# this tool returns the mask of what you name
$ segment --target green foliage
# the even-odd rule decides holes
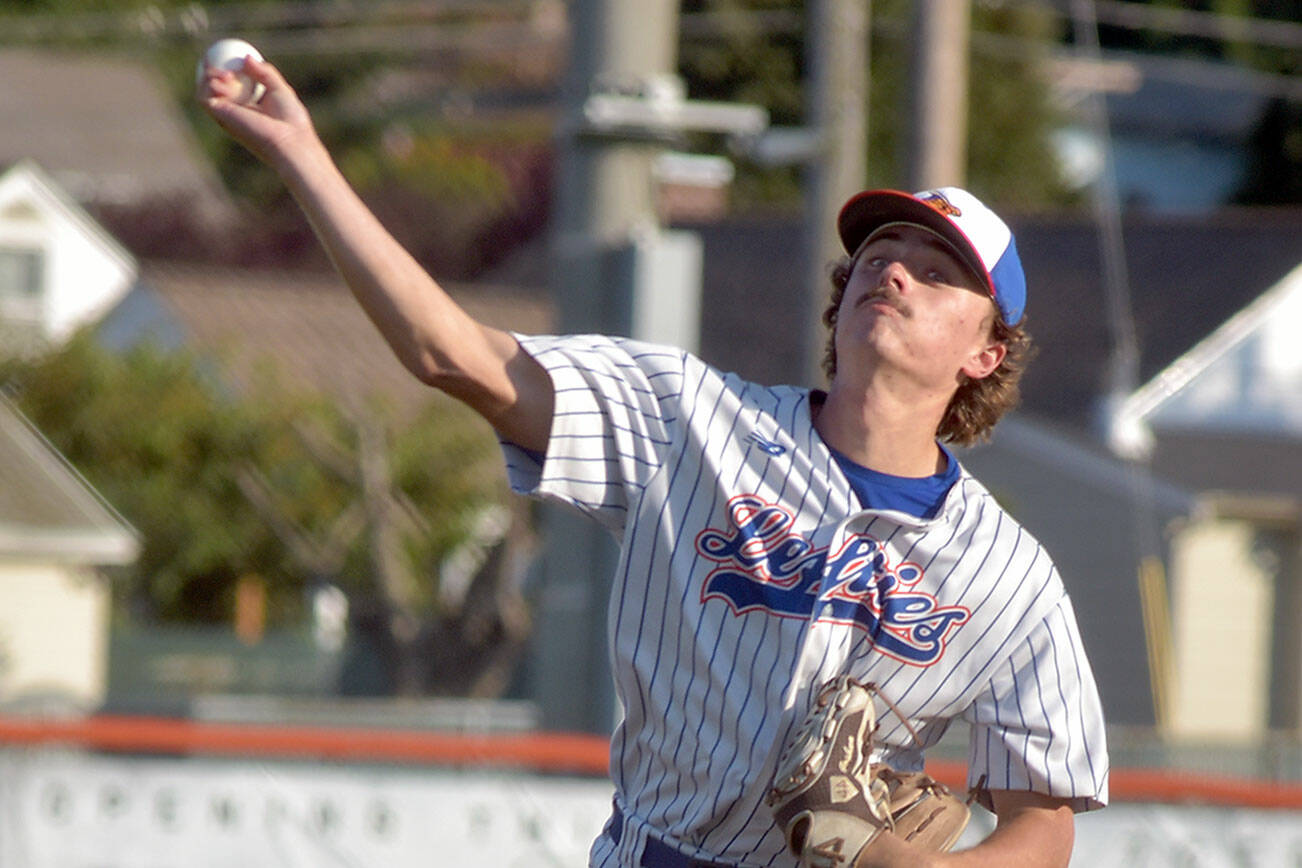
[[[192,358],[145,347],[115,358],[82,334],[59,352],[11,373],[8,379],[20,385],[19,406],[82,473],[144,536],[140,559],[113,584],[120,603],[145,604],[163,619],[216,620],[223,614],[217,601],[239,575],[251,571],[269,542],[255,519],[239,508],[241,499],[229,467],[257,447],[256,431],[235,409],[216,402]]]
[[[1033,4],[973,4],[973,33],[1015,38],[1004,43],[1026,46],[1021,52],[989,52],[974,48],[970,60],[969,185],[996,201],[1021,205],[1063,201],[1070,197],[1061,177],[1049,137],[1061,120],[1054,111],[1038,63],[1056,35],[1047,12]],[[756,102],[768,108],[776,125],[803,125],[804,33],[798,30],[764,33],[761,14],[785,10],[796,16],[804,15],[804,5],[796,0],[686,0],[683,11],[730,15],[730,24],[719,38],[685,40],[680,50],[680,70],[693,97]],[[876,0],[872,3],[868,119],[868,183],[873,186],[902,187],[906,175],[908,110],[913,4],[904,0]],[[751,168],[738,178],[738,199],[791,200],[799,193],[797,172],[759,172]]]
[[[232,396],[212,375],[209,364],[188,353],[141,346],[119,355],[107,351],[84,333],[56,352],[33,362],[7,364],[0,375],[23,411],[144,538],[139,560],[113,577],[118,613],[156,623],[217,623],[230,619],[234,584],[241,576],[258,575],[268,584],[270,622],[291,625],[303,618],[306,588],[327,579],[357,597],[380,597],[366,526],[340,521],[349,511],[363,515],[356,422],[319,397],[292,394],[269,377],[242,396]],[[472,515],[503,497],[503,485],[492,436],[469,410],[448,399],[434,401],[416,423],[399,429],[378,407],[370,411],[382,428],[397,430],[388,456],[394,485],[416,516],[401,534],[420,596],[414,602],[428,610],[434,605],[439,562],[466,538]],[[320,557],[310,563],[288,546],[279,526],[292,526]],[[251,478],[260,480],[274,506],[274,516],[254,504],[241,484]]]
[[[1051,144],[1051,136],[1066,120],[1054,106],[1042,65],[1057,34],[1046,11],[1033,5],[1001,4],[975,4],[973,30],[1018,39],[1024,50],[1006,53],[973,52],[969,77],[969,169],[972,186],[1003,206],[1023,208],[1048,203],[1065,203],[1072,198]]]

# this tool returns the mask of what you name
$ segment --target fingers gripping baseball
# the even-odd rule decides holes
[[[899,773],[885,765],[871,763],[872,745],[877,726],[873,687],[841,675],[820,689],[814,708],[789,739],[780,758],[767,801],[792,853],[799,857],[801,868],[849,868],[883,830],[928,850],[943,851],[951,848],[968,822],[969,807],[941,784],[922,773]]]
[[[207,66],[200,77],[197,89],[197,97],[206,110],[227,133],[261,159],[270,162],[287,149],[293,147],[296,140],[316,137],[309,114],[293,89],[275,66],[253,54],[243,58],[243,66],[237,71],[227,67]],[[247,101],[247,84],[240,79],[244,75],[262,90],[261,96],[255,101]]]

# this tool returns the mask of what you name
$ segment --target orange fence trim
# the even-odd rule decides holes
[[[145,717],[99,716],[80,720],[55,721],[0,717],[0,744],[65,744],[116,752],[203,754],[461,765],[493,765],[527,767],[539,771],[607,775],[610,744],[606,738],[579,734],[553,733],[464,734],[404,730],[236,724]]]
[[[1218,776],[1163,769],[1112,769],[1110,783],[1114,799],[1136,802],[1182,803],[1191,802],[1268,809],[1302,810],[1302,784],[1255,778]]]
[[[177,719],[105,715],[68,721],[0,716],[0,745],[65,745],[105,751],[148,754],[201,754],[273,758],[513,767],[539,771],[605,776],[608,772],[609,744],[605,737],[572,733],[503,733],[477,734],[385,729],[205,722]],[[1238,807],[1302,810],[1302,784],[1251,778],[1210,775],[1166,769],[1113,768],[1109,782],[1113,801],[1173,803],[1200,803]],[[953,761],[929,761],[927,772],[961,793],[966,787],[966,765]]]

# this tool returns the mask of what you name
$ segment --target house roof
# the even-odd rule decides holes
[[[1129,288],[1139,354],[1138,382],[1147,381],[1282,278],[1302,260],[1302,209],[1240,209],[1205,215],[1127,214],[1123,226]],[[1096,230],[1088,219],[1028,217],[1011,219],[1030,285],[1028,325],[1041,350],[1023,380],[1026,407],[1069,423],[1093,426],[1097,397],[1104,393],[1111,342],[1101,277],[1103,270]]]
[[[136,268],[135,257],[110,233],[75,201],[67,192],[35,159],[25,158],[6,168],[0,169],[0,220],[4,219],[8,210],[13,209],[21,214],[20,219],[29,219],[25,206],[34,207],[55,215],[72,226],[111,259],[116,261],[126,272]]]
[[[1235,314],[1127,398],[1120,412],[1164,429],[1177,428],[1277,434],[1302,440],[1302,348],[1297,339],[1298,326],[1302,325],[1302,264]]]
[[[1149,463],[1155,473],[1167,479],[1178,479],[1188,488],[1211,494],[1245,494],[1255,496],[1280,496],[1302,506],[1302,444],[1299,440],[1265,433],[1184,430],[1159,432]]]
[[[205,159],[160,76],[146,63],[119,55],[15,48],[0,49],[0,117],[0,165],[35,157],[80,203],[127,205],[150,199],[183,199],[220,219],[233,209],[210,163]]]
[[[9,402],[0,398],[0,559],[29,558],[55,559],[90,565],[117,565],[133,561],[139,548],[135,533]]]
[[[289,383],[353,402],[379,397],[401,410],[412,410],[430,400],[432,393],[401,366],[340,279],[332,272],[310,272],[272,269],[226,268],[151,262],[144,266],[141,289],[154,295],[196,348],[224,359],[233,375],[247,382],[269,363]],[[552,328],[551,307],[533,293],[508,287],[448,285],[448,292],[475,317],[493,326],[529,333],[546,332]],[[113,326],[121,334],[121,323]]]

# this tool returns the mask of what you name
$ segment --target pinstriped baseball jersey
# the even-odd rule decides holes
[[[551,375],[555,392],[554,422],[544,463],[503,444],[513,489],[567,502],[607,527],[622,543],[608,611],[613,672],[624,715],[612,739],[612,775],[624,825],[619,835],[603,834],[592,847],[592,866],[632,865],[648,835],[689,855],[747,866],[794,865],[762,799],[787,730],[808,710],[814,688],[842,671],[878,684],[912,722],[926,747],[937,742],[954,717],[971,722],[969,785],[1032,790],[1071,799],[1077,809],[1097,808],[1107,801],[1107,761],[1100,704],[1064,588],[1048,555],[964,470],[935,517],[923,520],[895,511],[864,510],[813,425],[809,390],[750,384],[679,350],[598,336],[520,338],[521,344]],[[902,724],[883,716],[884,758],[899,768],[921,768],[922,753]]]

